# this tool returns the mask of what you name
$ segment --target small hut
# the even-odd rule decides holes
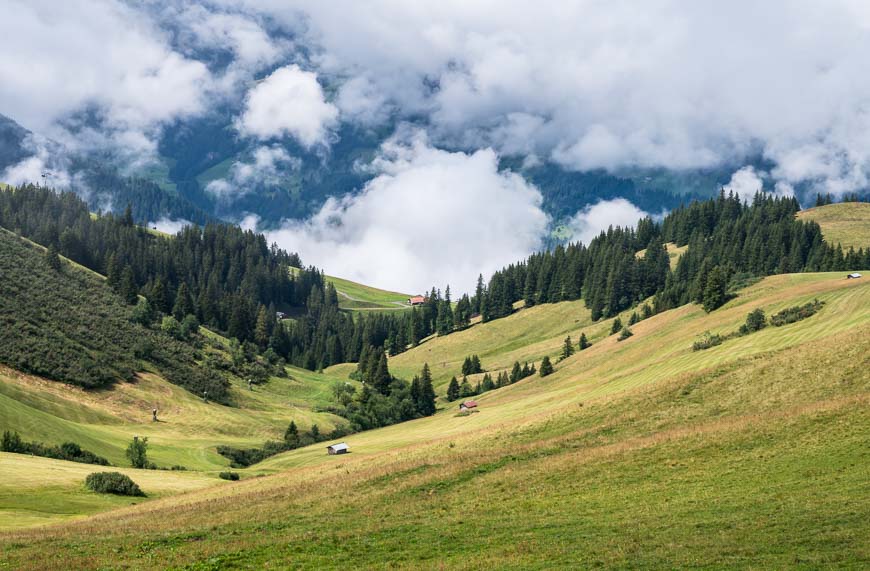
[[[460,412],[468,411],[472,409],[477,408],[478,404],[473,400],[469,400],[459,404],[459,408]]]
[[[344,454],[349,452],[349,446],[345,443],[337,443],[339,444],[334,444],[327,447],[328,454],[331,455]]]

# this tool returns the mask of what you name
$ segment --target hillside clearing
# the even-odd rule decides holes
[[[857,249],[870,247],[870,203],[849,202],[832,204],[808,209],[798,213],[797,218],[803,220],[814,220],[820,225],[825,240],[832,244],[840,243],[845,250],[851,247]]]

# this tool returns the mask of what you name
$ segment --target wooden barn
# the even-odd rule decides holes
[[[459,404],[459,410],[462,412],[477,408],[478,404],[474,401],[472,400],[468,400],[470,401],[466,401]]]
[[[416,295],[418,296],[413,296],[407,299],[410,306],[416,306],[421,305],[425,303],[426,299],[425,297],[421,295]]]
[[[339,444],[334,444],[327,447],[328,454],[331,455],[344,454],[349,452],[349,446],[345,443],[337,443]]]

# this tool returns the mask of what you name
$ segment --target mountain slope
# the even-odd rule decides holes
[[[480,396],[480,413],[456,417],[451,405],[435,416],[347,437],[353,454],[329,458],[318,445],[275,456],[256,467],[263,471],[293,468],[291,472],[149,503],[149,508],[130,507],[86,522],[4,537],[2,562],[22,568],[51,566],[62,559],[79,568],[126,564],[137,568],[146,565],[142,552],[162,566],[183,566],[206,560],[216,567],[252,568],[281,562],[304,568],[376,564],[387,558],[400,567],[505,568],[615,566],[695,567],[760,565],[764,567],[858,565],[867,560],[868,510],[857,499],[865,486],[870,394],[870,284],[835,274],[776,275],[754,285],[710,315],[693,305],[659,314],[634,326],[635,336],[619,344],[611,336],[557,365],[553,376],[531,378]],[[826,302],[819,314],[783,327],[770,327],[705,351],[692,352],[691,343],[706,330],[726,333],[737,328],[750,310],[761,307],[769,314],[817,298]],[[563,316],[572,314],[570,302],[539,307]],[[410,352],[421,366],[427,346],[450,339],[433,339]],[[509,361],[510,349],[495,351],[491,358]],[[496,327],[507,319],[470,328]]]
[[[821,226],[825,240],[832,244],[841,244],[844,249],[853,248],[870,248],[870,203],[854,202],[846,202],[833,204],[807,209],[798,213],[798,218],[804,220],[813,220]]]

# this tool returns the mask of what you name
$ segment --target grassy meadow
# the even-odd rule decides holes
[[[828,205],[807,209],[798,213],[798,218],[804,220],[814,220],[821,226],[825,240],[832,244],[840,243],[845,250],[852,246],[856,249],[870,247],[870,203],[836,203]]]
[[[608,335],[610,322],[591,324],[580,302],[540,306],[442,338],[434,338],[390,361],[395,374],[418,370],[427,359],[442,384],[465,355],[477,352],[488,369],[557,354],[564,335],[586,331],[594,346],[561,362],[549,378],[533,377],[480,396],[480,412],[460,418],[448,404],[431,417],[346,437],[353,453],[339,457],[326,456],[322,444],[281,454],[243,471],[243,481],[226,484],[213,476],[221,458],[210,458],[215,440],[274,437],[286,419],[270,421],[295,393],[275,379],[235,411],[179,397],[179,416],[167,409],[167,427],[135,422],[141,406],[129,403],[172,387],[151,378],[118,390],[118,395],[65,396],[4,371],[2,403],[29,401],[29,407],[101,439],[151,429],[157,463],[174,458],[171,447],[203,473],[128,471],[153,498],[132,507],[129,500],[97,498],[79,487],[86,465],[0,454],[0,466],[16,473],[35,470],[25,494],[21,476],[0,483],[0,523],[32,510],[19,527],[62,520],[61,525],[0,533],[0,568],[148,568],[205,569],[283,567],[441,568],[734,567],[863,567],[870,561],[870,506],[858,501],[870,484],[870,282],[847,281],[838,273],[772,276],[753,285],[711,315],[692,305],[658,315],[634,325],[635,336],[620,343]],[[806,320],[733,339],[709,350],[692,352],[691,343],[706,331],[727,333],[739,327],[748,312],[760,306],[768,314],[817,298],[826,302],[821,311]],[[337,366],[317,378],[342,379],[352,367]],[[40,514],[40,505],[64,505],[64,513]],[[316,398],[320,384],[295,372]],[[151,476],[166,476],[158,487]],[[77,517],[109,509],[85,520]]]
[[[481,413],[459,418],[448,408],[432,417],[347,437],[352,454],[329,458],[318,445],[272,457],[258,468],[281,473],[183,493],[38,530],[9,532],[0,536],[0,565],[26,569],[65,565],[80,568],[171,568],[196,569],[286,567],[438,568],[737,567],[862,567],[870,562],[870,506],[858,501],[870,483],[870,367],[870,287],[832,274],[776,276],[757,283],[720,310],[707,315],[694,306],[658,315],[635,326],[635,336],[619,344],[611,337],[557,365],[554,376],[534,377],[481,396]],[[757,306],[769,313],[817,297],[827,303],[819,313],[804,321],[735,339],[706,351],[691,352],[691,341],[704,330],[731,331]]]

